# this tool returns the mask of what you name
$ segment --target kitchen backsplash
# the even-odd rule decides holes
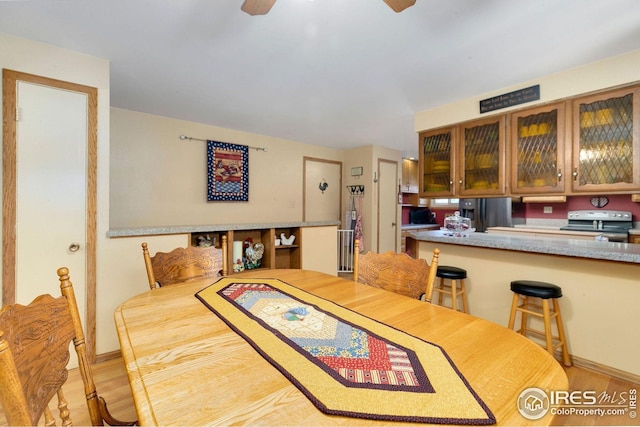
[[[567,218],[569,211],[580,210],[616,210],[631,211],[634,224],[634,228],[640,228],[640,203],[631,201],[631,195],[627,194],[622,194],[618,195],[610,195],[606,196],[609,200],[608,204],[601,208],[594,207],[591,203],[592,196],[568,196],[566,202],[562,203],[513,203],[512,208],[513,226],[549,227],[560,227],[566,225],[568,221]],[[436,221],[443,226],[444,217],[448,214],[452,214],[455,209],[432,209],[436,216]],[[544,207],[551,207],[552,213],[544,213]],[[403,215],[403,224],[408,223],[408,216]]]

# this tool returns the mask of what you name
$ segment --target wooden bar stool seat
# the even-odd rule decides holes
[[[469,313],[464,280],[467,278],[467,271],[461,268],[450,266],[438,266],[437,270],[436,277],[440,278],[438,285],[438,287],[434,287],[433,292],[438,294],[438,304],[443,306],[443,296],[448,294],[451,298],[451,309],[458,311],[458,299],[460,296],[462,303],[462,311],[465,313]],[[434,297],[431,301],[435,301]]]
[[[563,362],[565,366],[571,366],[558,299],[562,296],[562,289],[557,285],[545,282],[525,280],[511,281],[511,289],[514,293],[509,322],[509,329],[514,329],[517,312],[521,313],[521,328],[517,331],[525,337],[528,333],[544,337],[547,351],[554,357],[556,348],[561,347]],[[527,326],[527,318],[529,314],[543,319],[544,325],[544,331],[533,329]],[[557,336],[552,335],[552,318],[556,321]],[[542,305],[534,304],[529,298],[541,299]],[[548,300],[552,301],[553,308],[552,310]]]

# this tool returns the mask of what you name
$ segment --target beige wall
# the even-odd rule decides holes
[[[640,81],[640,49],[632,52],[614,57],[522,83],[490,92],[424,111],[416,113],[414,117],[414,127],[417,132],[440,127],[481,117],[478,101],[534,85],[539,84],[541,99],[537,101],[483,114],[482,116],[488,116],[569,97],[607,88]]]
[[[367,146],[345,150],[343,169],[345,186],[356,185],[364,185],[365,193],[362,199],[362,210],[364,214],[362,218],[364,242],[364,251],[376,251],[378,243],[377,237],[378,205],[378,189],[373,177],[379,176],[378,165],[378,159],[398,161],[398,176],[401,177],[402,161],[402,151],[381,147]],[[350,207],[350,193],[345,189],[343,200],[344,212]],[[359,177],[351,177],[351,168],[363,166],[363,175]],[[396,223],[401,224],[401,205],[396,205],[398,222]],[[398,250],[400,249],[400,228],[398,225],[396,238]]]
[[[310,145],[212,126],[114,108],[111,108],[111,121],[110,227],[252,223],[265,222],[302,221],[303,169],[303,156],[338,161],[342,161],[343,151]],[[181,134],[196,138],[267,148],[267,152],[249,149],[249,202],[207,202],[207,168],[206,143],[202,141],[178,139]]]

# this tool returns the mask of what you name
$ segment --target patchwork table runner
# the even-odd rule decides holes
[[[196,297],[240,335],[310,399],[318,409],[328,414],[382,420],[451,424],[495,424],[495,417],[470,386],[442,348],[285,283],[276,279],[238,279],[226,277],[197,293]]]

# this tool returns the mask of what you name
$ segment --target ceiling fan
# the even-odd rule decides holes
[[[274,4],[276,0],[245,0],[241,7],[241,10],[253,16],[258,15],[264,15],[268,13]],[[397,13],[398,13],[409,7],[414,5],[416,0],[382,0]]]

